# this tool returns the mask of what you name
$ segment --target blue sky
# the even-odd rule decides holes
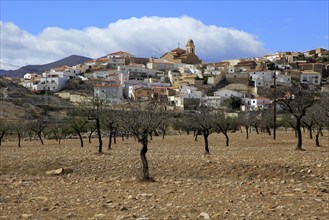
[[[176,47],[179,42],[182,48],[190,37],[195,41],[198,55],[205,61],[213,61],[250,56],[258,56],[279,51],[304,51],[320,47],[328,49],[328,19],[329,4],[328,0],[316,1],[211,1],[69,1],[27,1],[1,0],[1,62],[20,65],[46,62],[69,55],[71,51],[75,54],[95,57],[119,50],[128,50],[140,56],[160,56],[167,51]],[[41,47],[51,49],[53,53],[43,51]],[[34,58],[23,57],[32,54]],[[59,52],[58,45],[64,48]],[[171,18],[174,20],[168,20],[164,18]],[[112,39],[106,40],[106,36]],[[124,38],[128,35],[132,38]],[[101,46],[96,44],[102,42]]]

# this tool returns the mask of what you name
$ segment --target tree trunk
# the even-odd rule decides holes
[[[37,134],[39,138],[42,145],[44,145],[44,141],[43,143],[41,132],[37,132]]]
[[[249,139],[249,127],[247,126],[245,126],[246,134],[246,138]]]
[[[21,144],[21,134],[19,130],[18,132],[18,147],[22,147],[21,146],[20,142]]]
[[[301,123],[301,119],[297,118],[296,123],[296,124],[297,139],[298,139],[296,150],[301,150],[299,151],[303,150],[302,145],[302,136]]]
[[[2,140],[5,134],[5,130],[4,132],[3,130],[0,136],[0,145],[1,147]]]
[[[165,129],[161,129],[162,131],[162,139],[166,138],[165,137],[166,131]]]
[[[142,144],[143,145],[141,150],[140,152],[140,156],[142,161],[143,169],[143,180],[148,180],[150,179],[149,172],[148,162],[146,156],[146,154],[148,150],[148,145],[147,134],[146,137],[143,137]]]
[[[208,143],[208,140],[209,132],[205,131],[203,133],[205,145],[205,152],[206,154],[210,154]]]
[[[316,147],[320,147],[319,138],[319,134],[320,136],[321,129],[317,129],[316,134],[315,143],[316,141]]]
[[[80,133],[80,131],[76,131],[78,136],[79,136],[81,147],[83,147],[84,146],[83,141],[83,139]]]
[[[312,130],[312,128],[309,128],[309,135],[310,139],[313,139]]]
[[[100,126],[100,121],[98,117],[96,119],[96,125],[98,137],[99,143],[99,148],[98,152],[101,153],[102,153],[102,140]]]
[[[95,127],[93,130],[92,128],[89,134],[88,139],[89,143],[91,143],[91,138],[93,133],[96,129]]]
[[[29,140],[31,143],[32,139],[32,132],[30,131],[28,131]]]
[[[229,138],[227,134],[227,131],[222,133],[225,135],[226,139],[226,145],[228,148],[229,144]]]
[[[112,132],[110,132],[109,137],[108,149],[110,150],[111,149],[112,141]]]
[[[271,131],[269,127],[267,125],[266,129],[269,135],[270,137],[271,135]]]
[[[259,134],[258,128],[259,127],[255,126],[256,133]]]

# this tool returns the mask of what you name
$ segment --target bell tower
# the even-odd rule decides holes
[[[186,48],[187,53],[191,53],[195,54],[195,47],[194,43],[192,39],[190,39],[187,41]]]

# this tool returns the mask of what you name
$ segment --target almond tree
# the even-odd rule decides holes
[[[271,135],[271,128],[274,128],[273,117],[273,109],[265,109],[267,110],[262,110],[260,118],[260,127],[268,133],[268,135]]]
[[[34,132],[38,137],[42,145],[44,145],[43,139],[42,137],[44,129],[47,127],[47,123],[46,121],[41,119],[36,119],[38,120],[34,120],[30,122],[29,122],[27,126],[28,126],[30,130]]]
[[[93,108],[88,110],[87,112],[88,116],[88,120],[95,120],[95,125],[97,133],[99,143],[98,150],[99,153],[102,153],[102,144],[101,127],[101,116],[103,112],[103,102],[97,98],[93,100]]]
[[[3,138],[5,135],[10,129],[9,122],[8,124],[7,120],[3,119],[0,119],[0,147],[3,139]]]
[[[223,133],[226,139],[226,145],[228,148],[229,144],[229,139],[228,132],[231,130],[236,130],[238,125],[238,121],[237,117],[231,117],[226,115],[224,111],[218,110],[215,113],[213,120],[214,120],[214,124],[216,128],[219,132]]]
[[[103,127],[108,130],[109,140],[108,145],[108,149],[111,149],[112,145],[112,139],[114,139],[114,145],[116,142],[116,137],[119,127],[119,120],[118,115],[116,111],[111,109],[108,109],[104,112],[102,122],[103,120]]]
[[[191,119],[196,129],[196,133],[198,134],[202,134],[204,139],[205,147],[205,153],[208,154],[210,153],[209,149],[209,145],[208,138],[210,134],[214,131],[215,126],[213,118],[213,114],[209,108],[203,106],[199,108],[199,111],[194,112],[192,115]]]
[[[325,127],[329,128],[329,122],[328,111],[325,109],[324,104],[326,100],[322,98],[320,103],[316,103],[308,112],[308,118],[314,122],[314,128],[316,129],[315,142],[316,146],[320,148],[320,144],[319,137],[322,131]]]
[[[297,134],[297,139],[298,139],[297,143],[296,150],[304,150],[302,147],[302,133],[301,129],[302,123],[302,119],[305,117],[308,110],[310,108],[315,104],[316,100],[316,91],[312,88],[308,86],[302,85],[293,85],[290,89],[285,95],[280,97],[278,101],[281,105],[282,109],[286,112],[291,115],[292,119],[294,119],[294,123],[291,124],[294,128]]]
[[[82,147],[84,146],[83,139],[81,133],[81,132],[86,131],[86,126],[88,122],[89,121],[84,118],[86,117],[80,116],[70,116],[68,119],[68,124],[71,129],[73,129],[73,132],[77,134],[79,136],[80,142],[80,146]]]
[[[120,123],[123,127],[127,131],[134,135],[134,136],[142,146],[140,153],[141,158],[143,167],[143,180],[147,181],[152,179],[149,174],[149,168],[147,159],[146,154],[148,150],[149,133],[155,130],[163,121],[167,119],[167,114],[164,110],[164,106],[156,103],[142,102],[136,103],[130,103],[125,109],[121,110],[119,115]]]

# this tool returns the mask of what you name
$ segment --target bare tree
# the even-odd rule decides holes
[[[34,120],[28,123],[28,125],[27,125],[31,131],[33,131],[38,137],[42,145],[44,145],[43,139],[42,135],[43,137],[43,132],[47,126],[47,125],[46,121],[41,119],[36,119],[38,120]]]
[[[97,133],[99,145],[98,148],[98,152],[101,153],[102,153],[102,143],[101,126],[101,117],[102,113],[103,103],[101,100],[95,99],[93,101],[93,108],[89,111],[88,116],[88,120],[95,120],[95,125]]]
[[[251,127],[255,128],[256,133],[259,134],[259,130],[258,128],[260,127],[261,123],[261,113],[257,111],[252,111],[254,112],[249,112],[249,115],[250,113],[248,120],[249,118],[249,123]]]
[[[142,145],[141,151],[140,152],[140,156],[142,161],[143,169],[143,180],[153,180],[150,178],[148,162],[146,156],[148,149],[149,133],[155,129],[159,127],[163,120],[166,120],[167,114],[165,111],[164,106],[159,105],[161,104],[139,102],[137,103],[130,103],[129,106],[121,111],[120,118],[120,123],[123,127],[125,129],[131,133]]]
[[[75,133],[79,136],[80,142],[80,146],[82,147],[84,146],[83,139],[81,133],[81,132],[86,131],[86,126],[88,122],[89,121],[84,118],[86,117],[80,116],[70,116],[68,119],[68,123],[70,128],[73,129],[74,133]]]
[[[266,131],[270,136],[271,134],[271,128],[274,128],[273,117],[273,109],[266,109],[261,111],[260,122],[260,126],[262,130],[266,130]]]
[[[193,122],[195,126],[197,134],[199,133],[203,135],[205,146],[205,153],[208,154],[210,153],[209,149],[209,145],[208,138],[210,134],[214,131],[215,124],[214,123],[212,110],[208,108],[203,106],[199,108],[199,111],[194,112],[192,115],[191,119]]]
[[[313,106],[316,101],[316,91],[312,88],[307,86],[301,85],[295,85],[290,88],[290,89],[285,95],[280,97],[278,101],[281,105],[284,111],[290,114],[294,120],[294,122],[292,125],[296,131],[298,140],[297,143],[296,150],[304,150],[302,147],[302,130],[301,132],[302,120],[306,114],[308,109]]]
[[[91,143],[92,136],[94,132],[95,132],[97,128],[96,128],[95,124],[91,123],[88,123],[87,128],[87,129],[89,133],[88,138],[88,142]]]
[[[315,128],[316,132],[315,139],[315,145],[318,147],[320,147],[320,143],[319,138],[320,134],[325,127],[329,128],[329,117],[325,117],[327,112],[325,108],[324,109],[322,103],[317,103],[311,107],[307,113],[307,115],[308,121],[312,121],[313,127],[311,128]]]
[[[4,119],[0,119],[0,147],[2,142],[2,141],[5,135],[10,129],[10,127],[8,121]]]
[[[237,117],[228,116],[224,111],[218,110],[217,110],[214,115],[214,118],[213,118],[216,129],[224,135],[226,139],[226,145],[228,148],[229,144],[229,138],[228,134],[230,130],[233,131],[237,130],[238,123],[237,119],[238,121]]]
[[[244,127],[246,132],[246,139],[249,139],[249,130],[251,126],[251,122],[250,117],[251,117],[251,113],[248,111],[249,112],[244,112],[240,114],[239,115],[239,119],[240,125]]]
[[[302,121],[302,125],[306,127],[309,132],[309,135],[310,139],[313,139],[313,130],[315,125],[315,121],[312,113],[316,111],[316,109],[312,107],[316,106],[317,105],[313,105],[309,110],[305,116]],[[318,105],[317,107],[319,107]]]
[[[116,140],[116,136],[119,128],[119,119],[118,115],[116,111],[111,109],[107,109],[103,115],[104,119],[101,120],[103,120],[105,129],[108,129],[109,140],[108,145],[108,149],[111,149],[112,145],[112,141],[113,139],[115,144]]]

